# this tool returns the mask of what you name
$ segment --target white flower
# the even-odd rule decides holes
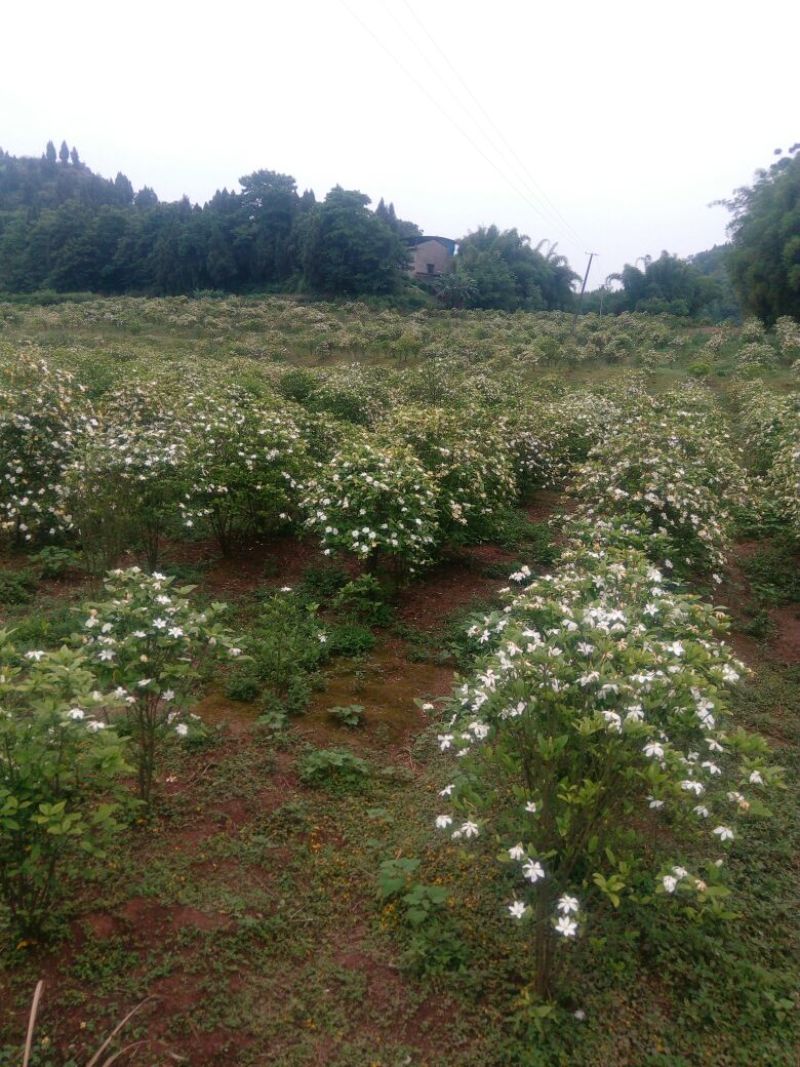
[[[528,801],[525,806],[525,811],[529,813],[533,814],[537,812],[537,804],[533,801]]]
[[[564,915],[575,913],[579,910],[579,902],[577,898],[565,894],[557,901],[557,907],[560,913]]]
[[[479,834],[479,830],[478,825],[471,821],[465,821],[460,828],[460,833],[467,838],[477,837]]]
[[[171,702],[175,697],[175,693],[172,689],[167,689],[161,694],[162,698],[165,702]]]
[[[153,679],[147,678],[141,680],[137,682],[137,687],[143,688],[151,684],[152,680]]]
[[[98,658],[102,661],[111,661],[115,656],[115,652],[110,649],[104,649],[100,651]]]
[[[101,722],[94,720],[89,720],[86,724],[86,729],[92,732],[96,732],[105,729],[105,724]]]
[[[25,653],[25,658],[33,661],[38,662],[45,656],[45,652],[41,650],[33,650]]]
[[[664,805],[664,801],[660,799],[655,798],[652,796],[648,796],[649,806],[650,809],[654,809],[656,810],[662,808]]]
[[[528,860],[522,868],[523,874],[531,883],[535,883],[545,877],[544,869],[539,861]]]
[[[763,784],[763,778],[759,771],[752,771],[749,777],[750,784]]]
[[[507,906],[511,916],[517,919],[523,918],[526,910],[526,905],[520,901],[516,901]]]
[[[673,873],[679,880],[688,876],[688,871],[684,867],[680,866],[675,866],[671,869]]]
[[[440,751],[444,751],[450,748],[454,739],[454,735],[450,734],[443,735],[438,735],[437,739],[439,743]]]
[[[714,835],[718,836],[721,842],[723,842],[734,839],[734,833],[730,828],[723,826],[718,826],[712,831]]]
[[[665,875],[662,880],[665,891],[670,894],[674,892],[678,882],[677,878],[670,875]]]
[[[693,810],[699,817],[703,818],[707,818],[710,813],[708,808],[704,805],[696,805]]]
[[[440,829],[444,829],[451,825],[453,821],[452,816],[445,814],[436,817],[435,824],[436,828]]]
[[[188,732],[188,727],[185,723],[180,723],[175,726],[175,732],[179,737],[183,737],[187,736]]]
[[[521,843],[518,844],[508,849],[508,854],[512,860],[521,860],[524,855],[524,849]]]
[[[662,758],[664,754],[664,749],[662,745],[656,742],[649,742],[646,746],[645,744],[643,751],[647,757]]]
[[[241,649],[237,647],[232,647],[228,649],[229,654],[233,657],[238,657],[241,653]]]
[[[290,586],[285,586],[281,587],[280,591],[284,593],[288,593],[292,591],[292,587]]]
[[[454,788],[454,784],[450,784],[439,791],[438,795],[443,797],[448,796],[452,794]]]
[[[681,786],[685,791],[693,793],[698,796],[702,795],[706,788],[698,781],[690,779],[681,781]]]
[[[574,937],[577,932],[577,923],[566,915],[562,915],[555,924],[556,931],[566,937]]]
[[[84,719],[85,713],[82,709],[78,708],[71,708],[67,714],[68,718],[74,721],[80,721]]]

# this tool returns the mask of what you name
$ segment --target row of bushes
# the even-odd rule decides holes
[[[781,776],[769,762],[766,743],[731,723],[726,693],[746,672],[720,637],[728,626],[724,614],[681,587],[673,560],[704,569],[722,565],[733,508],[742,490],[742,474],[723,438],[720,420],[709,397],[694,389],[682,400],[642,401],[639,412],[619,416],[576,474],[573,487],[578,509],[562,520],[567,543],[554,573],[534,578],[526,568],[511,577],[524,587],[508,594],[505,608],[475,623],[470,631],[475,657],[473,669],[448,702],[439,747],[453,759],[435,823],[457,847],[469,840],[500,858],[509,921],[521,924],[531,938],[535,993],[546,1002],[555,992],[560,943],[592,934],[594,902],[626,907],[629,917],[661,901],[677,901],[688,919],[728,915],[724,853],[737,836],[739,819],[766,814],[761,794]]]

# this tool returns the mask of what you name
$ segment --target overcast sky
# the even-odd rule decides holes
[[[727,211],[708,202],[727,195],[772,161],[772,151],[800,140],[799,5],[796,1],[574,0],[320,0],[226,3],[70,0],[4,4],[0,96],[0,145],[14,155],[41,154],[47,140],[67,140],[93,169],[112,178],[121,169],[137,188],[151,184],[163,200],[186,194],[199,203],[259,167],[282,171],[321,197],[336,183],[393,201],[400,216],[417,222],[425,232],[456,237],[489,222],[553,241],[581,273],[588,250],[598,252],[589,287],[637,257],[667,249],[684,256],[724,240]]]

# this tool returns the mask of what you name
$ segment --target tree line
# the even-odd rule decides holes
[[[299,191],[294,177],[262,168],[239,179],[239,191],[220,190],[204,205],[192,204],[188,198],[163,202],[148,185],[136,191],[122,172],[112,180],[95,173],[82,161],[76,148],[49,142],[41,157],[15,157],[0,149],[0,293],[89,292],[104,294],[178,295],[213,290],[228,292],[304,292],[334,297],[395,296],[410,288],[408,239],[422,234],[418,226],[397,216],[393,205],[381,199],[373,211],[368,195],[336,186],[319,202],[312,190]],[[772,324],[780,315],[800,316],[800,143],[756,176],[753,186],[739,189],[723,204],[732,212],[729,243],[684,259],[668,253],[638,259],[585,297],[582,310],[616,314],[635,310],[717,320],[752,313]],[[482,227],[462,239],[451,271],[437,280],[432,292],[442,305],[454,308],[565,310],[575,307],[577,276],[551,242],[535,245],[517,230]]]
[[[217,289],[232,292],[303,287],[343,295],[391,292],[409,257],[403,238],[420,232],[414,224],[397,219],[393,206],[380,202],[375,212],[368,209],[369,198],[360,192],[334,187],[320,203],[310,190],[299,194],[294,177],[262,169],[240,179],[240,192],[220,190],[202,207],[185,198],[165,203],[147,186],[135,192],[129,179],[120,172],[112,181],[92,172],[64,142],[57,154],[51,141],[41,158],[16,158],[0,150],[0,290],[16,294],[47,289],[63,292],[134,293],[170,295]]]
[[[319,202],[311,191],[300,192],[293,176],[262,169],[239,179],[239,191],[220,190],[202,207],[186,198],[165,203],[147,186],[135,192],[129,179],[119,172],[113,180],[96,175],[64,141],[58,153],[51,141],[41,158],[17,158],[0,149],[0,292],[13,294],[43,291],[173,295],[212,290],[229,292],[300,291],[333,296],[394,295],[408,285],[409,238],[422,235],[418,226],[397,216],[394,205],[381,199],[372,211],[368,195],[336,186]],[[562,259],[543,256],[514,230],[502,233],[493,226],[465,238],[456,273],[444,280],[440,300],[454,307],[525,308],[536,310],[570,305],[572,273]]]

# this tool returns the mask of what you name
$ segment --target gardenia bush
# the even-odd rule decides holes
[[[669,566],[710,571],[723,565],[732,527],[731,504],[747,502],[747,487],[744,473],[722,432],[698,413],[651,409],[641,413],[628,412],[592,451],[587,462],[578,471],[571,491],[578,501],[576,516],[589,519],[613,515],[646,517],[654,534],[668,536],[674,548],[674,559],[668,560]]]
[[[543,998],[552,994],[556,941],[575,939],[591,925],[591,901],[603,896],[616,907],[625,894],[640,902],[659,896],[678,899],[695,913],[719,908],[725,895],[723,857],[742,816],[762,811],[760,796],[779,773],[767,764],[765,743],[730,727],[725,691],[740,680],[743,669],[718,637],[725,618],[695,597],[676,592],[640,550],[602,547],[591,550],[580,544],[567,552],[559,573],[537,579],[473,632],[487,650],[467,681],[456,690],[447,727],[439,736],[440,750],[455,756],[452,779],[444,788],[436,826],[452,840],[486,842],[507,868],[509,918],[532,926],[537,990]],[[657,824],[667,821],[670,844],[658,847]]]
[[[125,548],[142,548],[151,569],[157,565],[163,536],[168,529],[177,525],[179,503],[185,491],[187,426],[172,412],[155,414],[147,421],[106,421],[84,442],[65,472],[65,497],[83,549],[94,570],[107,570]]]
[[[479,539],[492,534],[494,512],[513,503],[518,495],[509,445],[503,434],[489,426],[478,411],[465,408],[451,411],[439,408],[404,407],[396,409],[379,428],[380,436],[387,442],[401,442],[410,447],[435,483],[438,520],[442,539],[456,541]]]
[[[440,537],[436,511],[437,487],[409,447],[383,447],[356,439],[338,451],[327,464],[319,465],[316,475],[309,480],[302,506],[307,514],[306,525],[318,533],[327,556],[338,550],[345,550],[375,568],[384,560],[400,571],[413,572],[431,560]]]
[[[777,501],[781,511],[790,523],[796,536],[800,538],[800,431],[789,435],[776,454],[769,477],[769,486]]]
[[[104,584],[108,598],[90,607],[79,640],[90,666],[105,687],[112,688],[117,702],[122,706],[119,712],[109,712],[109,719],[121,714],[125,728],[133,739],[140,797],[147,803],[151,801],[159,748],[167,736],[187,736],[190,726],[187,716],[190,695],[197,682],[202,661],[211,656],[239,657],[241,650],[234,645],[231,633],[220,621],[226,606],[217,602],[201,610],[188,599],[193,586],[174,587],[173,579],[160,573],[147,574],[137,567],[111,571]]]
[[[738,396],[740,403],[739,418],[744,431],[749,456],[754,459],[759,471],[769,470],[776,453],[790,436],[800,437],[800,393],[784,394],[776,393],[759,382],[740,387]]]
[[[115,704],[115,697],[97,690],[97,681],[87,654],[70,649],[17,651],[8,631],[0,631],[0,900],[8,910],[13,930],[24,937],[39,937],[56,918],[55,906],[73,880],[109,847],[120,828],[116,816],[120,794],[118,787],[120,775],[127,771],[123,746],[115,731],[106,727],[102,712]]]
[[[62,500],[63,473],[77,440],[93,427],[93,412],[83,389],[70,374],[51,366],[47,361],[17,353],[13,358],[0,365],[0,531],[20,543],[29,543],[39,538],[49,539],[71,528],[71,520]]]
[[[236,538],[249,534],[269,532],[295,518],[303,484],[310,468],[306,447],[297,424],[287,410],[269,407],[245,395],[212,396],[196,403],[193,428],[186,442],[187,484],[185,499],[181,506],[184,525],[190,529],[207,527],[212,531],[224,553],[229,552]]]

